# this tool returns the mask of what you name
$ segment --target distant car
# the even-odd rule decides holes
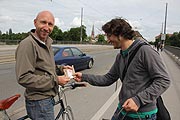
[[[89,68],[89,69],[93,67],[94,61],[93,57],[88,55],[87,55],[80,50],[76,47],[70,47],[56,46],[52,46],[54,54],[54,58],[56,65],[68,65],[72,66],[73,64],[75,71],[84,69]]]

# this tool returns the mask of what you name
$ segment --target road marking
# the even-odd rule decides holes
[[[15,63],[15,59],[12,59],[10,60],[1,61],[0,59],[0,65],[3,64]]]
[[[106,102],[98,111],[91,119],[92,120],[98,120],[103,116],[106,111],[115,100],[118,96],[119,92],[121,88],[121,86],[118,86],[120,87],[116,90],[115,94],[114,92],[113,94]]]

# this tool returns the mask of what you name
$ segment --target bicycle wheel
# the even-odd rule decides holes
[[[74,120],[74,118],[72,110],[70,106],[67,106],[65,110],[65,112],[63,112],[62,116],[63,120]]]

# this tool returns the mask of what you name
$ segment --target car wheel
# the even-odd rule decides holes
[[[90,70],[93,66],[93,60],[91,59],[88,63],[88,67]]]

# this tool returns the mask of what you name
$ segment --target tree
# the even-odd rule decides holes
[[[79,27],[77,28],[71,28],[68,34],[70,42],[71,41],[80,41],[80,28]]]
[[[54,26],[54,28],[50,36],[53,40],[62,41],[63,39],[63,34],[62,30],[57,27],[59,26]]]
[[[102,34],[98,35],[98,42],[106,42],[104,35],[100,35]]]
[[[175,47],[180,47],[180,32],[178,33],[179,32],[174,32],[172,36],[171,37],[167,37],[166,42],[165,40],[166,44],[166,45],[177,46]]]
[[[12,34],[13,33],[11,27],[9,30],[9,39],[13,40],[11,39],[13,39]]]
[[[71,41],[80,41],[80,35],[81,27],[75,27],[77,28],[72,28],[68,31],[67,36],[68,40]],[[86,27],[84,26],[82,26],[82,39],[84,42],[87,37],[86,31]]]
[[[9,35],[11,35],[13,33],[11,27],[9,30]]]
[[[63,33],[61,29],[56,26],[55,26],[51,34],[50,35],[51,38],[58,41],[80,41],[80,35],[81,27],[73,28],[72,28],[69,30],[64,32]],[[16,41],[14,40],[22,40],[30,34],[28,33],[13,33],[11,27],[8,32],[7,30],[5,34],[2,34],[1,30],[0,33],[0,39],[8,39],[6,40],[10,39],[12,40],[8,41],[13,43],[14,42]],[[82,37],[83,41],[87,40],[86,27],[84,26],[82,26]],[[10,44],[12,44],[10,43],[8,43]]]
[[[69,31],[65,31],[63,34],[63,41],[69,41],[69,34],[68,36]]]
[[[86,28],[83,24],[82,27],[82,41],[85,41],[87,37],[86,30]],[[80,26],[80,28],[81,28],[81,27]]]

